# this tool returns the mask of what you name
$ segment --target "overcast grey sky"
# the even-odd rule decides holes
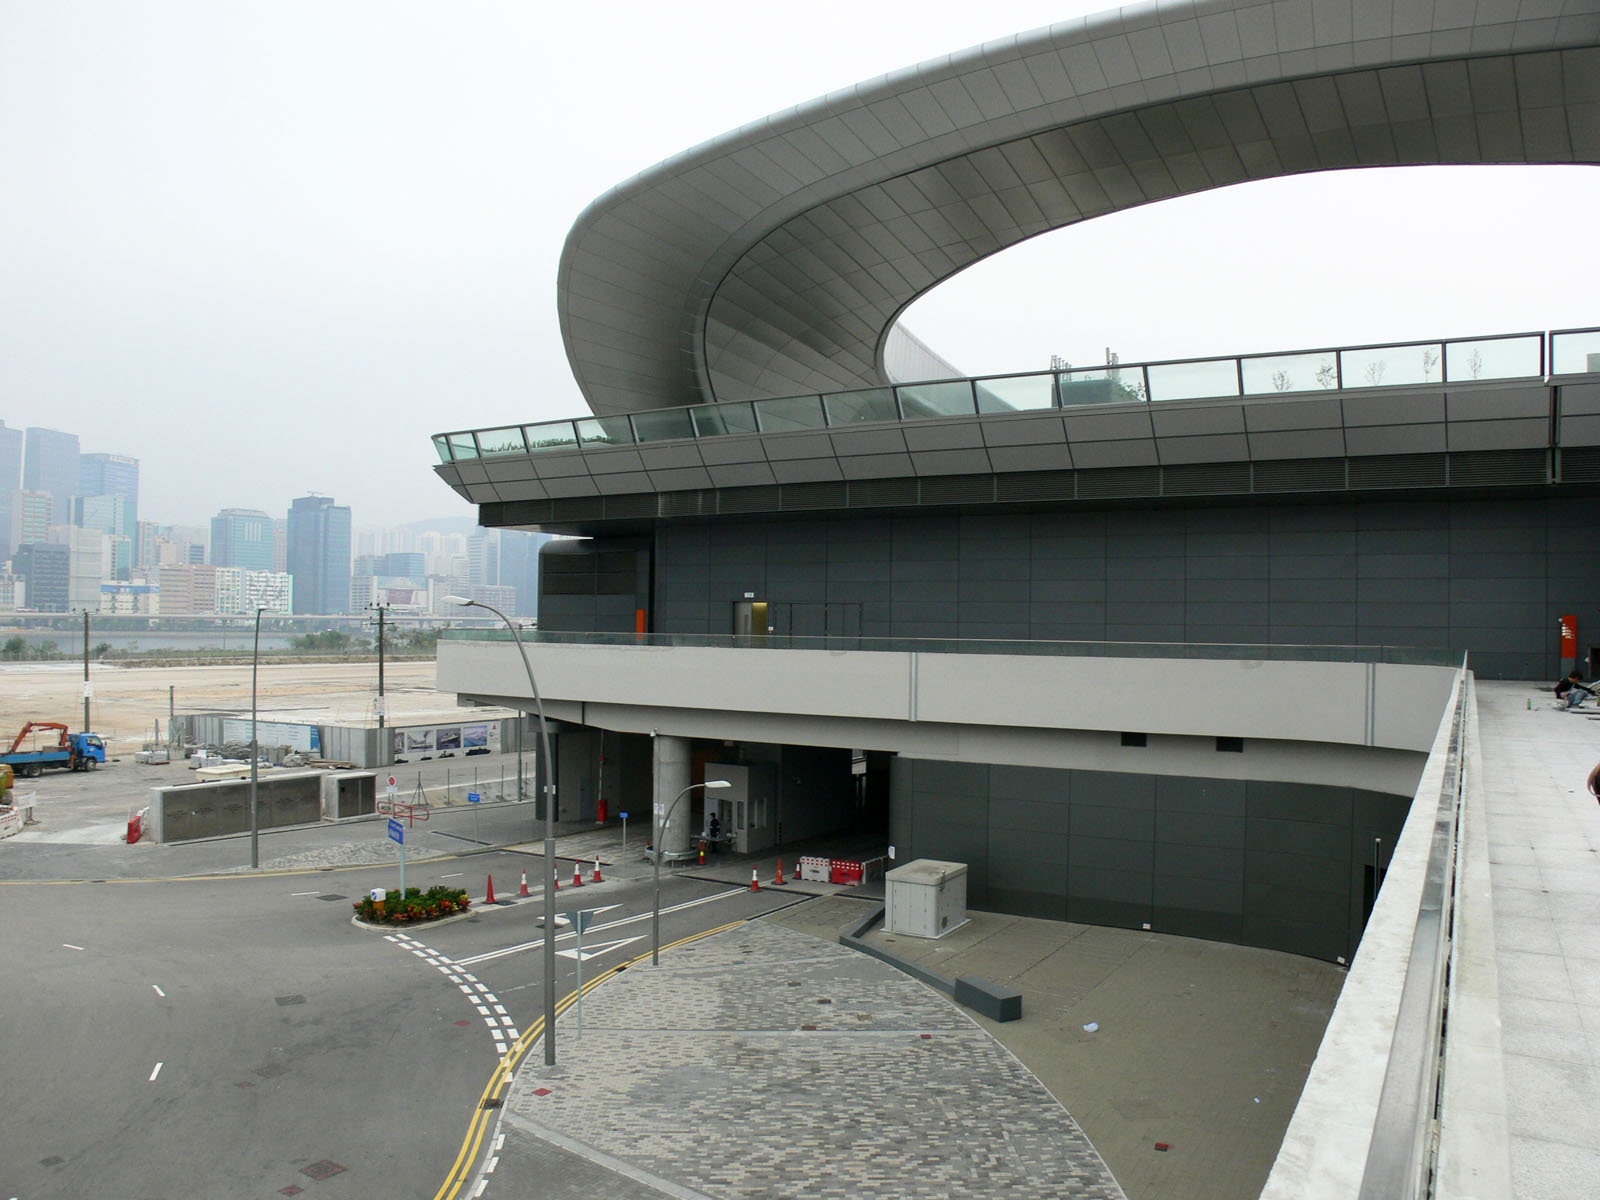
[[[142,518],[196,524],[229,504],[283,513],[292,497],[313,489],[352,505],[357,526],[472,512],[432,476],[431,432],[572,415],[584,410],[562,351],[554,306],[556,261],[573,218],[599,193],[649,165],[756,117],[902,66],[1106,6],[1021,0],[903,5],[824,0],[797,8],[702,0],[690,4],[354,3],[0,0],[0,419],[79,432],[84,449],[132,454],[142,459]],[[911,309],[909,327],[969,372],[1042,369],[1052,353],[1092,363],[1111,345],[1127,360],[1599,324],[1593,281],[1600,276],[1600,173],[1589,167],[1366,172],[1275,181],[1178,200],[1039,238],[977,266]]]

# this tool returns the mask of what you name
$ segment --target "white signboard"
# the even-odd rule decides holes
[[[396,728],[393,732],[393,751],[396,756],[432,755],[444,751],[459,753],[480,748],[496,753],[501,749],[500,722],[489,722]]]
[[[266,746],[284,746],[303,753],[321,755],[320,728],[313,725],[261,721],[256,723],[258,744]],[[223,741],[229,743],[247,743],[251,741],[252,722],[246,718],[223,718]]]

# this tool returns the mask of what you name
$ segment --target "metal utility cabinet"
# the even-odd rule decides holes
[[[885,926],[886,932],[926,938],[938,938],[966,923],[967,864],[920,859],[887,872]]]

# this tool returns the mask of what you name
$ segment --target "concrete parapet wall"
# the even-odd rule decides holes
[[[150,810],[145,835],[155,842],[179,842],[248,832],[250,828],[250,779],[246,779],[153,788],[150,793]],[[260,829],[319,823],[322,815],[322,776],[321,772],[270,773],[259,778],[257,800],[257,824]]]

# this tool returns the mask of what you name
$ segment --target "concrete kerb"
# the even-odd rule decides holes
[[[887,949],[869,944],[864,939],[864,935],[884,917],[886,905],[877,905],[867,917],[838,936],[839,943],[883,962],[953,998],[956,990],[956,980],[926,969]]]
[[[885,916],[886,906],[879,904],[866,917],[839,935],[840,944],[879,960],[949,996],[959,1004],[995,1021],[1002,1022],[1020,1019],[1022,1014],[1022,993],[1016,989],[976,976],[949,977],[926,969],[887,949],[865,942],[864,935]]]

